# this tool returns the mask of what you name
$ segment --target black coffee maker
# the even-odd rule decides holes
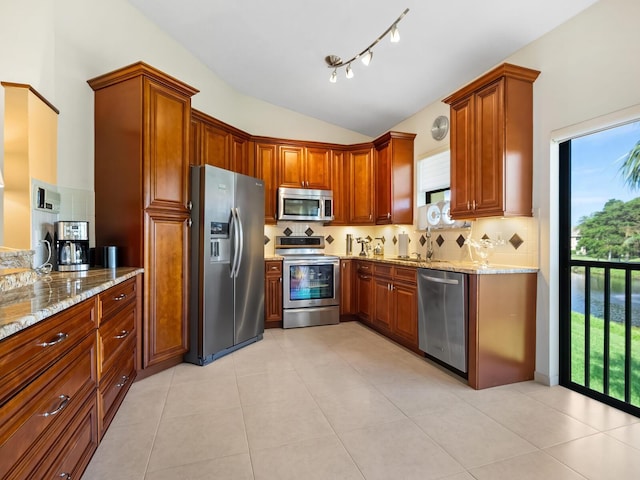
[[[89,247],[88,222],[82,221],[60,221],[55,223],[55,244],[57,267],[57,271],[71,271],[88,270],[90,265],[89,258]]]

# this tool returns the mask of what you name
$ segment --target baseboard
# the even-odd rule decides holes
[[[549,386],[555,386],[559,384],[559,378],[557,375],[551,376],[535,371],[534,374],[534,381]]]

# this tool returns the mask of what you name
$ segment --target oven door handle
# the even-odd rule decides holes
[[[236,244],[237,250],[237,255],[235,273],[235,277],[237,278],[242,263],[242,259],[244,247],[244,234],[243,223],[241,218],[239,209],[235,207],[235,214],[237,221],[238,226],[237,231],[237,240]]]

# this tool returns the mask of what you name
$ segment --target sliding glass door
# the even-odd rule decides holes
[[[640,416],[640,122],[635,122],[569,140],[560,145],[560,269],[561,273],[560,310],[560,338],[561,384],[633,414]]]

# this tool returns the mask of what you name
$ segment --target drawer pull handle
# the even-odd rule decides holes
[[[113,298],[114,301],[120,301],[126,298],[127,295],[123,293],[121,293],[121,294]]]
[[[70,473],[62,472],[64,473],[60,473],[58,477],[67,480],[72,480],[71,474]]]
[[[126,338],[129,334],[131,332],[124,330],[122,330],[119,334],[114,337],[116,339],[121,339]]]
[[[127,384],[127,380],[128,382],[129,377],[125,375],[124,374],[121,378],[121,382],[117,384],[116,383],[116,387],[120,388]]]
[[[55,410],[48,412],[43,413],[42,416],[45,417],[53,416],[61,412],[67,405],[70,399],[71,398],[67,395],[61,395],[58,397],[61,401],[59,405]]]
[[[37,345],[45,348],[50,347],[62,342],[63,341],[68,338],[68,334],[61,332],[54,337],[54,339],[48,342],[44,342]]]

